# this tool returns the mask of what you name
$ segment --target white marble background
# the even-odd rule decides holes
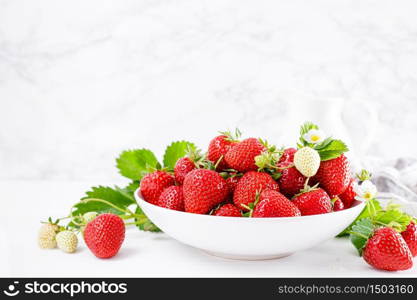
[[[175,0],[105,1],[101,0],[41,1],[0,0],[0,179],[91,180],[113,180],[119,177],[114,167],[114,157],[125,148],[148,147],[160,154],[169,141],[188,138],[204,147],[217,130],[238,126],[249,135],[263,135],[278,143],[287,130],[299,130],[287,127],[288,101],[302,93],[316,97],[340,97],[347,100],[345,117],[356,135],[364,135],[360,124],[365,115],[361,106],[352,107],[352,98],[367,101],[378,113],[380,122],[370,153],[386,159],[401,156],[416,156],[417,120],[417,1],[363,0],[359,1],[305,0],[279,1],[195,1]]]

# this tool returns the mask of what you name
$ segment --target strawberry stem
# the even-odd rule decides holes
[[[241,206],[249,211],[249,213],[248,217],[252,217],[254,210],[256,206],[259,202],[260,200],[260,196],[261,190],[257,190],[256,193],[255,197],[255,201],[250,203],[249,204],[249,205],[244,204],[240,204]]]
[[[85,198],[87,199],[83,199],[78,203],[85,203],[93,201],[96,202],[100,202],[105,204],[121,212],[123,212],[130,215],[135,215],[133,212],[128,209],[123,209],[119,207],[108,201],[102,199],[94,198]]]
[[[310,176],[309,178],[308,176],[304,184],[304,189],[306,189],[310,186],[308,184],[309,182]]]
[[[85,225],[83,221],[81,219],[81,223],[79,223],[75,220],[81,218],[78,216],[74,216],[71,221],[73,223],[78,226],[80,226],[80,227]]]
[[[147,221],[148,223],[148,219],[146,218],[144,218],[135,222],[127,222],[126,221],[125,226],[134,225],[141,225],[146,223]]]
[[[371,218],[374,219],[377,212],[377,209],[376,209],[374,204],[373,201],[368,200],[367,203],[370,204],[366,206],[367,208],[367,210]]]
[[[93,201],[94,202],[98,202],[103,203],[119,211],[125,213],[123,214],[118,216],[125,220],[134,219],[138,220],[134,222],[128,222],[124,224],[127,225],[140,225],[145,223],[149,221],[149,219],[143,214],[137,214],[128,209],[129,208],[124,209],[117,206],[110,202],[103,199],[95,198],[86,198],[75,204],[71,209],[70,216],[67,218],[72,218],[72,222],[76,225],[80,227],[84,226],[86,225],[82,217],[80,216],[74,216],[72,215],[72,211],[73,207],[80,203],[85,203]]]
[[[242,207],[246,209],[250,210],[252,209],[248,206],[244,204],[241,204]]]
[[[214,166],[214,170],[216,170],[221,161],[222,161],[224,157],[222,154],[220,157],[216,162]]]
[[[369,237],[357,232],[352,231],[348,231],[349,234],[352,234],[363,238],[367,240]]]

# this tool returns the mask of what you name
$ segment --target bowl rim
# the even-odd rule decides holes
[[[241,222],[256,222],[254,220],[264,222],[268,221],[285,220],[299,220],[300,218],[304,220],[307,219],[319,218],[325,216],[337,214],[342,214],[349,210],[353,209],[357,209],[361,208],[361,212],[365,207],[365,202],[356,200],[352,206],[346,209],[339,211],[333,211],[329,213],[324,214],[308,215],[304,216],[284,217],[275,217],[253,218],[243,218],[235,217],[219,216],[203,214],[190,213],[188,212],[169,209],[150,203],[144,200],[140,193],[140,187],[134,191],[134,196],[138,203],[140,207],[144,204],[145,206],[149,206],[153,209],[164,211],[165,213],[176,214],[181,214],[193,217],[215,219],[212,217],[219,217],[224,219],[237,220],[242,220]],[[242,221],[245,220],[251,220],[253,221]]]

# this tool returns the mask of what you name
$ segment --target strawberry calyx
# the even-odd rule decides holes
[[[331,203],[332,205],[333,211],[340,211],[345,209],[344,203],[342,201],[339,196],[336,196],[331,199]]]
[[[355,175],[358,180],[359,180],[359,184],[360,184],[364,181],[366,180],[370,180],[372,177],[372,173],[371,173],[365,169],[362,169],[360,173],[356,173]]]
[[[200,167],[204,166],[206,158],[204,154],[201,153],[201,150],[194,147],[192,147],[189,145],[187,145],[185,158],[186,157],[187,157],[194,163],[196,168],[200,168]]]
[[[47,224],[52,225],[56,234],[56,235],[61,232],[67,231],[77,234],[80,230],[75,229],[70,227],[68,224],[65,226],[59,224],[62,220],[71,218],[69,217],[57,218],[54,222],[50,216],[47,221],[41,221],[42,224]],[[56,239],[56,236],[53,238]]]
[[[156,171],[161,171],[166,172],[170,174],[173,174],[172,170],[169,169],[171,168],[165,167],[161,167],[163,166],[159,163],[158,162],[156,166],[147,166],[146,168],[146,172],[143,174],[147,174],[152,173]]]
[[[232,142],[239,142],[240,140],[241,135],[242,135],[241,131],[237,128],[236,128],[234,133],[232,133],[229,131],[219,131],[220,134],[226,136],[226,140]]]
[[[54,222],[51,216],[46,220],[48,221],[42,221],[39,223],[44,224],[49,224],[55,226],[56,230],[57,233],[63,231],[67,229],[67,227],[61,225],[58,223],[62,220],[67,219],[67,217],[63,218],[57,218]]]
[[[264,152],[263,153],[255,157],[255,164],[258,168],[259,173],[260,172],[266,172],[271,175],[272,179],[278,180],[281,176],[283,174],[279,171],[283,169],[277,166],[277,164],[280,156],[274,153]]]
[[[190,150],[187,154],[187,156],[194,164],[197,169],[206,169],[215,171],[220,163],[224,160],[224,156],[223,155],[214,163],[211,161],[207,159],[206,154],[202,154],[200,149],[194,150],[190,148]]]
[[[284,152],[284,147],[278,148],[274,145],[269,144],[268,141],[260,138],[257,140],[266,148],[266,152],[270,153],[271,154],[275,154],[274,158],[278,161],[280,157],[281,157]]]
[[[358,251],[359,255],[362,256],[363,250],[365,247],[367,242],[372,236],[374,232],[377,228],[372,221],[371,218],[364,218],[355,223],[352,227],[351,231],[349,231],[350,237],[350,239],[352,243]]]
[[[222,156],[214,163],[206,159],[202,160],[198,168],[211,170],[216,171],[217,168],[220,163],[223,159],[223,156]]]
[[[257,204],[259,203],[260,199],[261,190],[257,190],[256,193],[255,197],[255,201],[253,202],[248,203],[248,205],[244,204],[239,204],[244,208],[248,210],[248,211],[242,214],[243,217],[252,217],[253,213],[254,210]]]
[[[219,175],[224,179],[232,178],[237,177],[242,177],[244,174],[237,171],[238,170],[230,169],[225,169],[227,170],[223,170],[223,172],[220,172]]]
[[[298,192],[300,193],[295,194],[293,198],[294,198],[303,194],[306,193],[316,190],[318,190],[319,183],[315,184],[316,185],[311,186],[308,184],[310,177],[307,177],[306,182],[305,180],[304,187]]]
[[[255,158],[255,164],[258,168],[258,171],[263,171],[268,173],[276,180],[280,178],[282,174],[281,174],[280,170],[291,167],[290,166],[286,167],[281,167],[277,165],[281,157],[284,152],[284,148],[278,148],[274,145],[270,145],[266,140],[258,139],[261,144],[267,149],[257,156]]]
[[[41,221],[42,224],[45,224],[58,225],[59,221],[62,219],[58,218],[54,221],[53,221],[52,217],[48,217],[47,221]]]

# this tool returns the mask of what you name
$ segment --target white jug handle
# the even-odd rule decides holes
[[[372,144],[375,137],[377,131],[378,119],[378,114],[373,106],[366,101],[361,101],[353,99],[350,99],[349,104],[354,103],[356,104],[356,107],[364,108],[367,112],[369,117],[366,120],[369,122],[365,122],[364,126],[366,127],[363,132],[367,133],[363,136],[363,140],[359,145],[355,145],[360,149],[359,153],[361,156],[367,152]]]

